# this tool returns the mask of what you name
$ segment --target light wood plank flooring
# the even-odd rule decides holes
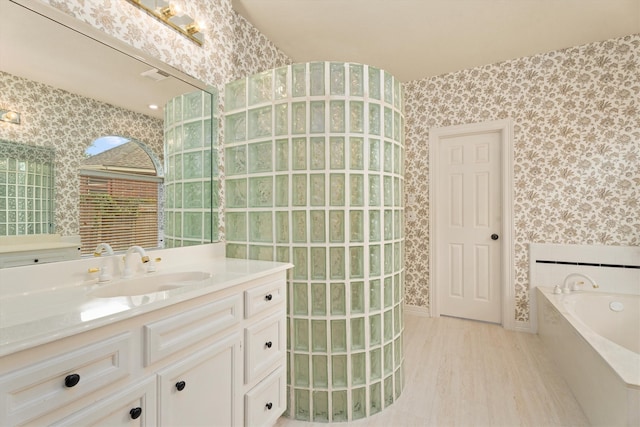
[[[501,326],[447,317],[431,318],[407,315],[405,319],[405,372],[406,384],[402,395],[392,406],[369,418],[348,423],[333,423],[337,425],[370,426],[509,426],[589,426],[588,421],[565,382],[556,375],[551,361],[547,357],[537,335],[504,330]],[[326,423],[310,423],[292,420],[281,417],[276,427],[297,427],[326,426]]]

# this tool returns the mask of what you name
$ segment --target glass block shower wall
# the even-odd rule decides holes
[[[165,107],[164,151],[165,171],[164,202],[164,246],[170,248],[211,242],[214,236],[217,241],[218,223],[218,172],[217,149],[212,149],[215,145],[217,121],[212,115],[212,107],[216,101],[213,94],[203,91],[194,91],[177,97],[169,101]]]
[[[403,232],[404,146],[401,84],[389,74],[376,68],[354,63],[315,62],[288,66],[265,72],[228,84],[225,93],[225,167],[227,256],[291,262],[295,265],[288,282],[288,416],[305,421],[349,421],[373,415],[394,402],[403,390]]]

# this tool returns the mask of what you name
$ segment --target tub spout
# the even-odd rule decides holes
[[[582,278],[589,282],[594,289],[599,288],[599,285],[590,276],[580,273],[571,273],[564,278],[562,289],[564,293],[570,293],[568,292],[579,290],[580,285],[584,284],[584,281],[574,281],[570,287],[569,280],[573,278]]]

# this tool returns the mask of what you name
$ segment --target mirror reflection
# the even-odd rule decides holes
[[[83,253],[92,253],[96,243],[117,241],[117,233],[127,234],[126,247],[136,244],[146,247],[173,247],[217,241],[217,181],[211,178],[217,171],[216,150],[211,151],[217,122],[212,117],[214,97],[203,84],[179,72],[152,59],[145,60],[122,52],[101,41],[89,37],[14,3],[3,0],[0,22],[0,107],[19,112],[20,124],[0,122],[0,138],[7,146],[50,150],[54,164],[52,208],[47,217],[39,216],[40,226],[29,226],[27,216],[35,220],[35,213],[29,213],[28,207],[36,204],[35,191],[25,184],[9,191],[8,180],[19,179],[20,171],[9,171],[9,157],[0,155],[0,237],[55,233],[63,237],[82,236],[83,229],[92,229],[93,235],[82,243]],[[94,143],[104,137],[121,139],[125,143],[100,153],[86,152]],[[126,199],[107,190],[114,187],[115,178],[128,192]],[[87,204],[104,208],[100,215],[83,213]],[[122,231],[107,230],[106,224],[120,226]],[[139,188],[143,184],[156,189],[143,192]],[[104,200],[110,200],[111,205],[106,211]],[[123,164],[117,157],[133,161]],[[146,235],[152,227],[154,238]],[[122,217],[113,216],[117,210]]]

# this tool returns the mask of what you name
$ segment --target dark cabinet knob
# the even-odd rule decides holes
[[[272,294],[268,294],[265,296],[265,300],[270,301],[271,301],[273,297]]]
[[[268,410],[271,410],[273,406],[274,405],[270,402],[269,402],[265,405]]]
[[[499,239],[499,235],[497,234],[492,234],[491,237],[492,241],[493,239],[494,241]]]
[[[186,386],[186,385],[185,381],[180,381],[176,383],[175,386],[178,391],[182,391]]]
[[[135,420],[136,419],[140,417],[142,413],[142,408],[140,407],[135,407],[137,408],[132,408],[129,413],[131,418]]]
[[[66,387],[71,388],[69,387],[73,387],[79,383],[80,379],[80,375],[76,374],[71,374],[66,376],[64,382]]]
[[[269,341],[265,343],[265,345],[267,348],[271,348],[272,347],[272,343],[273,342]]]

